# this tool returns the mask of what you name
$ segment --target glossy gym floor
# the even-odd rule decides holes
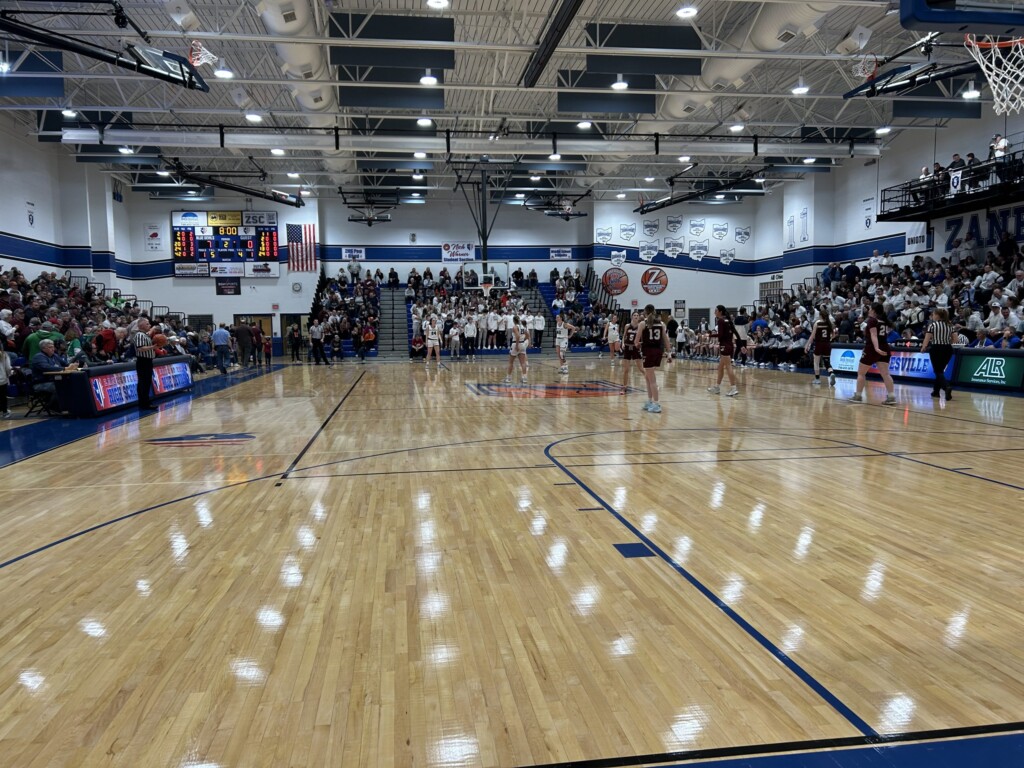
[[[430,368],[402,361],[320,368],[296,365],[208,380],[144,419],[131,412],[102,422],[8,422],[0,442],[0,763],[13,768],[127,766],[150,768],[566,766],[686,765],[747,766],[1007,766],[1024,764],[1024,564],[1020,543],[1024,399],[958,391],[951,402],[932,400],[928,387],[897,386],[898,406],[847,404],[853,381],[815,388],[806,374],[743,369],[737,399],[709,396],[710,364],[668,363],[661,372],[663,414],[645,414],[639,373],[629,394],[619,395],[622,366],[579,356],[561,378],[550,357],[536,357],[529,387],[501,385],[504,359]],[[868,395],[877,403],[885,393],[874,383]]]

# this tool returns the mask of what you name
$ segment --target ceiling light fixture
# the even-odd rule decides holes
[[[78,113],[75,110],[68,108],[62,110],[61,114],[66,118],[72,119],[77,117]]]
[[[729,131],[733,133],[738,133],[743,131],[745,126],[741,123],[736,123],[729,126]]]
[[[421,127],[428,127],[432,126],[434,121],[430,117],[422,116],[417,121],[417,125]]]
[[[171,173],[165,170],[160,170],[162,171],[157,171],[156,174],[157,175],[161,177],[169,177]]]
[[[134,154],[134,149],[128,146],[121,146],[118,150],[120,154],[126,155],[130,155]]]
[[[797,83],[791,90],[792,94],[801,96],[806,95],[809,91],[809,87],[805,83],[804,79],[801,75]]]
[[[626,194],[624,193],[619,193],[615,196],[619,199],[624,199],[626,198]]]
[[[189,190],[188,189],[187,194],[193,196],[198,195],[198,191],[196,190]]]
[[[447,8],[449,5],[449,0],[427,0],[426,5],[431,8],[437,10],[441,10]]]
[[[725,199],[725,195],[723,194],[717,194],[714,196],[716,200],[723,200]]]
[[[256,124],[256,123],[260,123],[263,121],[263,117],[257,113],[246,113],[245,118],[248,122]]]
[[[655,177],[645,177],[645,182],[650,183],[654,182],[655,181]]]
[[[561,160],[561,156],[560,154],[556,152],[549,155],[549,160],[554,161],[559,161]]]
[[[272,148],[270,151],[272,155],[277,156],[282,156],[285,154],[285,150],[284,150],[280,148]]]
[[[307,189],[300,189],[299,194],[303,196],[307,196],[311,194],[311,191]]]
[[[536,175],[532,175],[529,179],[533,182],[537,182],[541,181],[542,176]]]
[[[0,74],[5,74],[11,71],[11,67],[10,62],[6,59],[0,59]]]
[[[419,192],[415,192],[411,193],[411,195],[412,197],[417,198],[421,197],[421,193]]]
[[[300,177],[300,174],[296,172],[287,172],[287,177],[292,179],[296,179]]]
[[[969,84],[968,89],[963,92],[962,98],[967,99],[976,99],[980,98],[980,91],[976,87],[975,81],[971,80]]]
[[[416,151],[413,155],[415,159],[426,159],[427,155],[425,152],[420,151]]]
[[[875,135],[881,136],[888,135],[893,129],[889,126],[881,126],[875,129]]]
[[[428,86],[436,86],[438,83],[438,78],[432,74],[431,70],[427,69],[424,75],[420,79],[421,85]]]
[[[414,173],[411,178],[415,181],[420,181],[424,180],[424,175],[421,173]]]
[[[585,118],[577,123],[577,128],[581,130],[588,130],[592,128],[592,122]]]
[[[518,199],[523,199],[525,198],[525,194],[523,193],[516,193],[515,196]]]
[[[816,158],[812,157],[807,157],[803,159],[803,163],[808,165],[813,164],[816,162]]]
[[[221,57],[214,71],[214,75],[219,79],[232,79],[234,75],[233,71],[227,66],[225,60]]]
[[[766,182],[766,178],[760,175],[755,177],[754,178],[753,180],[757,183],[763,184]]]
[[[687,163],[691,161],[691,157],[687,155],[683,155],[678,158],[679,162],[683,163]]]
[[[696,7],[687,5],[680,8],[676,11],[676,16],[681,19],[692,19],[697,15],[698,11]]]
[[[611,89],[619,91],[628,89],[629,85],[627,81],[624,80],[622,75],[619,74],[616,81],[611,84]]]

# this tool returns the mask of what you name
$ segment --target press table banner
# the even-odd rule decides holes
[[[889,370],[891,375],[903,378],[934,380],[935,374],[928,354],[919,351],[901,350],[894,350],[890,356]],[[830,360],[833,369],[837,371],[856,374],[861,356],[862,347],[846,348],[833,346],[831,353]],[[947,380],[952,380],[955,363],[955,357],[948,365],[945,373]],[[878,373],[877,366],[872,366],[869,372]]]

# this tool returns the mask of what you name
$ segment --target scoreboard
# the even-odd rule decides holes
[[[279,277],[278,247],[279,238],[275,212],[219,212],[207,214],[203,212],[176,212],[172,217],[174,275],[178,277],[244,276],[253,277]],[[209,224],[210,220],[240,222],[245,221],[244,216],[260,224],[235,223],[225,224]]]

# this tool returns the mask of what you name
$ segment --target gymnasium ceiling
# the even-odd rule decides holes
[[[207,94],[167,84],[68,52],[63,58],[63,97],[0,97],[0,110],[9,110],[31,133],[41,129],[39,109],[129,113],[134,131],[158,131],[160,152],[208,172],[252,170],[248,156],[269,173],[267,185],[294,191],[305,185],[316,196],[338,196],[338,188],[395,187],[422,190],[423,196],[452,196],[455,168],[486,153],[498,164],[533,161],[545,187],[574,193],[591,188],[598,200],[625,193],[632,199],[665,195],[666,178],[681,171],[678,155],[690,155],[697,164],[680,183],[716,178],[763,167],[766,155],[798,167],[768,172],[771,178],[793,177],[804,156],[817,156],[817,170],[852,156],[871,157],[901,131],[944,125],[948,118],[893,117],[893,97],[843,100],[842,94],[862,82],[850,69],[863,52],[885,56],[913,44],[922,34],[902,29],[893,5],[885,0],[817,4],[731,0],[695,0],[696,17],[685,22],[675,16],[682,0],[584,0],[533,88],[521,87],[524,71],[563,0],[452,0],[445,10],[434,10],[423,0],[264,0],[271,8],[310,7],[310,25],[299,44],[287,35],[270,35],[255,0],[124,0],[124,10],[151,37],[153,46],[184,55],[191,40],[199,39],[235,73],[231,80],[216,79],[209,65],[200,69],[211,89]],[[444,107],[427,109],[411,106],[410,90],[387,90],[416,70],[402,67],[423,52],[415,39],[375,40],[370,44],[342,40],[338,13],[413,18],[413,30],[425,19],[453,19],[454,67],[443,71],[443,83],[434,88]],[[671,74],[626,74],[630,89],[615,95],[600,78],[615,80],[616,74],[593,75],[601,84],[581,90],[558,73],[565,70],[584,71],[597,41],[611,46],[611,60],[627,62],[639,52],[659,60],[652,68],[671,73],[683,61],[703,64],[703,76]],[[333,50],[358,57],[385,54],[389,68],[345,68],[328,64],[301,84],[307,89],[322,86],[329,97],[327,111],[304,110],[278,52],[283,45],[301,46],[327,64]],[[0,2],[0,8],[51,11],[35,22],[109,48],[136,39],[116,27],[110,17],[87,18],[62,15],[82,4]],[[346,138],[352,129],[372,133],[374,127],[410,128],[387,136],[386,148],[365,137],[336,153],[302,147],[305,136],[329,134],[335,125]],[[268,146],[195,146],[217,134],[221,124],[233,133],[276,137],[287,154],[273,157]],[[649,25],[655,29],[637,53],[637,41],[593,40],[594,23],[613,35],[624,25]],[[616,95],[651,98],[645,111],[599,112]],[[413,183],[407,161],[416,149],[428,149],[424,178]],[[841,45],[860,27],[871,30],[862,52],[844,53]],[[581,97],[599,101],[594,112],[570,110],[560,99]],[[955,100],[962,83],[951,82],[929,97],[933,103]],[[682,37],[696,41],[697,52],[675,54],[666,47]],[[553,129],[562,143],[562,163],[547,160]],[[962,48],[937,48],[937,60],[966,60]],[[186,31],[171,17],[170,5],[193,14]],[[436,145],[449,130],[457,140],[451,158]],[[531,184],[522,170],[512,180],[508,194]],[[435,127],[417,135],[414,120],[427,115]],[[754,37],[789,38],[764,51]],[[372,106],[357,105],[369,91],[385,97]],[[891,123],[894,132],[879,140],[873,131]],[[112,162],[103,168],[124,175],[132,169]],[[264,120],[254,127],[243,116],[257,111]],[[808,91],[804,96],[790,92],[801,78]],[[584,116],[594,122],[587,132],[575,127]],[[572,153],[574,138],[593,142]],[[410,26],[391,22],[386,26],[406,33]],[[425,148],[421,135],[434,134],[434,144]],[[25,46],[7,37],[7,51]],[[752,137],[758,136],[758,157],[752,153]],[[442,44],[432,43],[425,53],[436,53]]]

